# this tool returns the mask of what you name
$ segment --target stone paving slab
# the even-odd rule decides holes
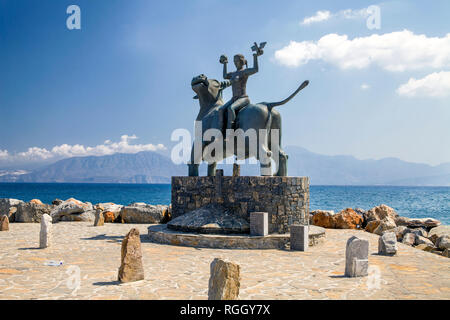
[[[207,299],[209,264],[218,256],[237,263],[241,266],[241,299],[450,299],[450,259],[399,244],[398,256],[391,257],[377,255],[378,236],[358,230],[327,230],[326,242],[310,248],[307,252],[292,252],[288,250],[247,250],[203,249],[155,244],[147,241],[147,224],[107,224],[101,227],[93,227],[91,223],[77,222],[61,222],[53,226],[53,247],[39,250],[39,224],[12,223],[8,232],[0,232],[0,299]],[[141,234],[145,280],[133,283],[121,284],[117,283],[117,271],[120,264],[120,244],[126,233],[133,227],[138,228]],[[353,235],[369,241],[369,265],[373,267],[366,278],[344,278],[346,240]],[[63,261],[62,266],[46,266],[50,260]],[[77,291],[76,280],[78,270],[81,281]]]

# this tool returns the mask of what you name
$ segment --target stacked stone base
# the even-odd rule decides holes
[[[284,249],[289,248],[290,242],[290,234],[271,234],[267,236],[252,236],[244,234],[225,235],[213,234],[205,234],[191,233],[169,230],[166,225],[153,225],[148,228],[148,237],[151,242],[162,244],[193,247],[204,248],[229,249]],[[325,229],[317,226],[310,226],[309,233],[309,246],[313,246],[322,243],[325,239]]]

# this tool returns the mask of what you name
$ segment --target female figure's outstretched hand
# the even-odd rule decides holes
[[[228,60],[227,56],[223,55],[222,54],[219,61],[221,64],[225,64],[228,63]]]

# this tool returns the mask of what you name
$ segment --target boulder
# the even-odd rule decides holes
[[[100,203],[95,206],[102,208],[102,211],[107,212],[113,213],[114,216],[113,221],[117,219],[119,216],[123,207],[125,206],[121,205],[120,205],[113,203],[109,202],[111,203]],[[104,220],[106,221],[104,222],[110,222],[108,221]]]
[[[440,225],[440,226],[432,228],[429,232],[428,234],[428,238],[436,244],[437,239],[444,235],[446,235],[450,236],[450,226],[444,225]]]
[[[240,266],[234,263],[217,258],[212,261],[210,268],[210,275],[208,291],[208,300],[234,300],[238,299],[240,287]]]
[[[428,237],[428,233],[425,229],[421,228],[409,228],[407,227],[404,232],[407,233],[412,233],[418,236],[424,237],[426,238]]]
[[[29,202],[31,203],[39,205],[43,205],[44,204],[40,201],[42,200],[37,199],[33,199]]]
[[[379,237],[378,248],[378,253],[382,255],[395,255],[397,252],[397,237],[395,232],[386,232],[381,236]]]
[[[450,258],[450,251],[448,248],[446,249],[442,252],[442,256],[449,258]]]
[[[116,217],[114,213],[110,211],[105,211],[107,212],[103,212],[102,214],[104,221],[104,222],[109,223],[113,223],[116,219]]]
[[[41,218],[40,239],[40,248],[46,248],[50,246],[51,245],[52,237],[52,219],[48,214],[44,214]]]
[[[0,218],[0,231],[9,231],[9,219],[7,215],[1,215]]]
[[[434,247],[434,245],[432,241],[424,237],[417,235],[415,235],[415,243],[416,245],[425,244],[429,245]]]
[[[408,223],[407,224],[408,227],[419,227],[428,228],[433,228],[438,226],[442,223],[438,220],[431,218],[423,218],[421,219],[409,219]]]
[[[334,221],[334,227],[337,229],[360,229],[362,225],[363,222],[363,218],[352,209],[351,208],[347,208],[332,216],[332,217]]]
[[[382,233],[384,234],[388,232],[394,232],[396,236],[397,240],[397,241],[401,242],[405,233],[406,233],[407,227],[403,226],[398,226],[393,229],[387,230]]]
[[[405,217],[399,216],[395,218],[396,225],[399,226],[403,226],[407,227],[409,223],[409,221],[412,219]]]
[[[334,228],[335,226],[335,221],[333,217],[334,215],[334,211],[315,210],[312,218],[312,224],[316,226],[319,226],[325,228]]]
[[[150,205],[143,203],[134,203],[121,209],[120,215],[125,223],[148,223],[150,224],[159,223],[164,220],[165,214],[169,207],[165,205]]]
[[[412,246],[414,245],[416,236],[414,234],[410,233],[405,233],[402,240],[402,243],[407,245]]]
[[[95,219],[95,212],[91,203],[88,202],[84,203],[76,199],[70,198],[54,208],[51,212],[51,216],[54,222],[61,221],[86,221],[93,222]]]
[[[45,214],[50,214],[51,210],[51,206],[44,204],[34,201],[36,202],[21,203],[17,206],[17,210],[15,213],[15,222],[26,222],[24,223],[39,222],[41,221],[41,217]]]
[[[14,223],[15,219],[15,214],[17,210],[18,205],[24,203],[23,201],[15,199],[3,198],[4,199],[0,199],[0,215],[8,215],[9,221]]]
[[[424,244],[420,244],[415,247],[417,249],[423,250],[424,251],[431,252],[435,250],[436,249],[434,245],[427,244],[423,243]]]
[[[436,242],[436,247],[437,247],[442,250],[449,249],[450,247],[450,236],[446,235],[442,235],[444,236],[439,237]]]
[[[369,222],[368,222],[365,228],[365,231],[372,233],[373,233],[376,228],[380,225],[381,221],[379,220],[373,220]]]
[[[131,229],[122,242],[121,251],[121,265],[118,272],[118,281],[123,282],[130,282],[142,280],[144,279],[144,271],[142,261],[142,255],[141,246],[140,235],[139,231],[135,228]]]
[[[56,199],[52,201],[52,205],[57,206],[63,203],[64,201],[60,199]]]
[[[373,231],[373,233],[381,236],[382,235],[384,231],[391,230],[396,228],[396,225],[394,220],[388,217],[380,221],[380,223],[377,228]]]
[[[394,222],[395,224],[395,220],[398,216],[398,215],[394,209],[384,204],[381,205],[373,208],[366,212],[364,218],[367,223],[374,220],[383,220],[387,218],[391,218]]]

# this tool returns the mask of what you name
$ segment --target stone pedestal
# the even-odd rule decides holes
[[[52,233],[52,218],[47,214],[43,214],[41,218],[40,239],[40,248],[46,248],[50,246],[51,245]]]
[[[309,242],[309,226],[305,225],[295,225],[295,224],[290,226],[290,246],[291,250],[302,251],[306,251],[308,250]]]
[[[354,236],[347,241],[346,250],[346,254],[345,275],[349,277],[360,277],[368,275],[368,256],[369,242],[366,240],[360,239]]]
[[[250,235],[253,236],[267,236],[268,234],[268,213],[266,212],[251,212],[250,215]]]
[[[241,176],[217,176],[185,177],[172,177],[172,217],[176,218],[186,213],[209,204],[218,204],[250,222],[250,212],[268,212],[269,233],[278,233],[283,234],[289,232],[289,221],[307,226],[309,218],[309,177],[283,177]]]

